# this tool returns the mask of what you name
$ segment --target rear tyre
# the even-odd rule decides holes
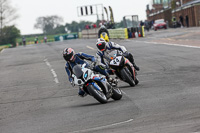
[[[137,76],[135,80],[135,84],[136,86],[139,82],[139,79],[138,81]]]
[[[114,88],[116,89],[113,89],[112,93],[113,91],[113,95],[110,97],[115,100],[120,100],[122,97],[122,93],[120,89],[118,88]]]
[[[126,82],[130,84],[130,86],[135,86],[135,83],[133,79],[132,80],[132,76],[129,71],[129,74],[124,68],[122,69],[121,69],[120,73],[123,78],[123,80],[124,78]]]
[[[90,94],[91,95],[98,101],[103,104],[107,103],[107,99],[104,93],[103,94],[103,90],[102,92],[96,89],[93,85],[89,85],[87,88]]]

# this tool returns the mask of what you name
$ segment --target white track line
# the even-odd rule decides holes
[[[199,46],[197,46],[186,45],[176,44],[164,43],[154,42],[140,41],[135,41],[138,42],[145,43],[158,44],[162,44],[172,46],[177,46],[191,48],[200,48]]]
[[[96,127],[83,130],[75,131],[69,133],[79,133],[84,132],[95,131],[108,128],[119,125],[128,123],[134,120],[132,119],[130,119],[128,120],[116,123],[111,124],[104,126]],[[123,90],[122,93],[126,95],[126,94]]]
[[[109,125],[97,127],[92,128],[78,131],[70,132],[71,133],[76,133],[87,132],[92,131],[99,130],[111,127],[119,125],[128,123],[132,121],[133,121],[133,119],[129,119],[129,120],[116,123],[111,124]]]
[[[121,91],[122,93],[126,95],[126,94],[122,89]]]
[[[87,45],[87,48],[94,50],[96,49]]]
[[[0,53],[4,53],[2,52],[6,49],[2,49],[0,52]]]
[[[55,83],[59,83],[56,72],[54,70],[51,65],[46,58],[45,60],[44,58],[44,61],[49,68],[51,72],[53,75]]]

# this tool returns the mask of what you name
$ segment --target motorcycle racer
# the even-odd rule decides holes
[[[124,46],[120,46],[119,44],[112,42],[106,42],[104,39],[100,38],[98,39],[97,40],[96,45],[98,49],[97,54],[96,52],[97,60],[98,65],[103,66],[105,68],[109,67],[108,66],[108,65],[104,60],[104,59],[109,60],[109,58],[108,54],[114,50],[118,50],[122,52],[125,58],[126,57],[131,62],[134,68],[138,71],[140,70],[138,66],[136,65],[132,54],[128,52]]]
[[[102,25],[99,30],[98,33],[98,38],[100,38],[102,33],[104,32],[107,33],[107,37],[108,39],[107,40],[109,41],[109,33],[107,29],[104,25]]]
[[[73,72],[72,70],[75,65],[80,64],[86,64],[86,67],[90,67],[90,65],[84,60],[88,60],[94,62],[96,61],[95,57],[91,55],[89,55],[85,53],[80,52],[76,54],[74,50],[71,48],[65,48],[63,51],[63,57],[66,61],[66,64],[65,69],[67,73],[69,78],[69,82],[73,85],[73,80],[71,76],[72,76]],[[114,81],[109,75],[108,72],[104,69],[100,69],[99,66],[95,66],[94,68],[91,68],[95,71],[99,72],[104,75],[105,75],[107,79],[111,82],[115,82]],[[80,96],[84,97],[86,93],[81,89],[83,88],[79,88],[79,94],[78,92],[79,96]]]

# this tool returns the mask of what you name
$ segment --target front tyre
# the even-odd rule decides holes
[[[120,89],[119,88],[115,88],[112,90],[113,94],[111,97],[112,99],[116,100],[120,100],[122,97],[122,93]]]
[[[122,69],[121,69],[120,73],[124,80],[128,83],[129,83],[130,86],[135,86],[135,83],[130,72],[128,73],[124,68]]]
[[[103,104],[107,103],[107,99],[105,95],[102,91],[97,90],[93,85],[88,85],[88,87],[87,88],[90,94],[91,95],[98,101]]]

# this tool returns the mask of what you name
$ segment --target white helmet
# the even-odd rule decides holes
[[[101,51],[105,51],[106,49],[106,41],[104,39],[100,38],[98,39],[97,40],[96,45],[99,50]]]

